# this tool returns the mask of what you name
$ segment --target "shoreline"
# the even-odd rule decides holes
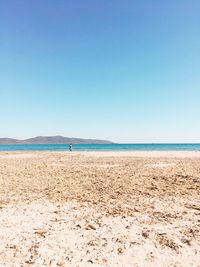
[[[166,151],[160,150],[149,150],[135,151],[137,150],[123,151],[119,150],[115,151],[108,151],[110,150],[102,151],[73,151],[71,152],[67,150],[66,151],[48,150],[17,150],[13,151],[0,151],[0,157],[2,158],[3,156],[15,154],[16,155],[24,154],[28,155],[35,154],[47,154],[54,155],[52,154],[69,155],[73,156],[78,155],[88,156],[111,157],[138,157],[145,158],[143,157],[152,158],[160,158],[158,157],[165,158],[174,158],[172,157],[179,158],[200,158],[200,151],[192,150],[188,151],[184,150],[164,150]]]

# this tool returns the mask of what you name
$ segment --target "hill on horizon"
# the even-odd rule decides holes
[[[0,144],[70,144],[68,143],[77,144],[112,144],[113,142],[107,140],[91,139],[75,138],[59,136],[39,136],[31,138],[22,140],[10,138],[0,138]]]

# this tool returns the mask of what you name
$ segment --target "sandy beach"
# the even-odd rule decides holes
[[[125,266],[157,267],[200,266],[200,152],[185,152],[177,151],[159,152],[152,152],[11,152],[0,152],[0,267],[37,266]]]

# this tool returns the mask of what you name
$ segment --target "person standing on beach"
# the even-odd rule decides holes
[[[69,151],[72,152],[72,144],[70,144],[69,147]]]

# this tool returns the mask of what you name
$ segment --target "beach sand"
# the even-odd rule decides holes
[[[200,152],[182,152],[178,151],[162,152],[152,152],[11,152],[0,152],[0,267],[37,266],[126,266],[157,267],[200,266]]]

